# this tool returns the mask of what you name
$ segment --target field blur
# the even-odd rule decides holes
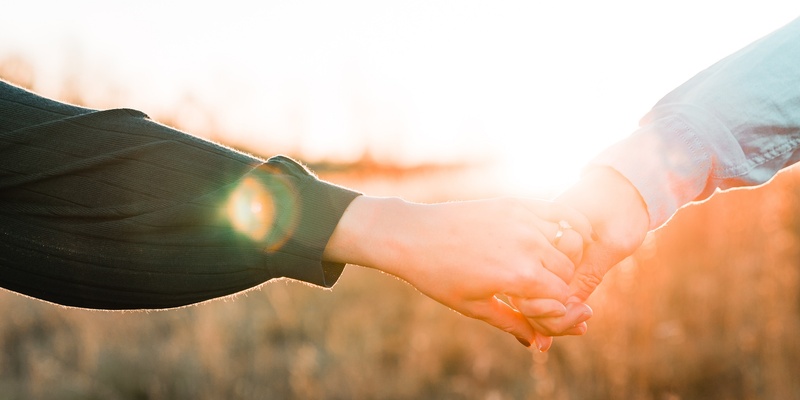
[[[0,290],[0,349],[0,399],[490,399],[800,399],[800,193],[800,170],[790,169],[762,188],[718,194],[708,202],[683,209],[668,226],[650,235],[639,251],[614,269],[590,302],[596,313],[584,338],[559,338],[549,353],[526,351],[511,337],[480,322],[461,317],[399,281],[374,271],[350,265],[332,291],[290,281],[272,282],[238,297],[170,311],[113,313],[64,308]],[[355,165],[319,173],[324,178],[374,194],[397,195],[420,201],[440,201],[496,195],[470,172],[457,169],[396,169],[382,165]],[[20,59],[0,65],[0,76],[26,86],[33,80]],[[61,99],[80,103],[80,91],[72,87]],[[163,122],[170,116],[154,116]]]

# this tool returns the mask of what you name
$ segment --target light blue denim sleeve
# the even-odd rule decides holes
[[[800,160],[800,18],[729,56],[695,76],[664,97],[640,122],[640,128],[627,138],[605,150],[591,162],[589,166],[610,166],[620,172],[636,186],[648,207],[651,230],[661,226],[681,207],[688,203],[706,199],[719,189],[758,185],[767,182],[780,170]]]

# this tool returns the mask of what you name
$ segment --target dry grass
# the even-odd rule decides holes
[[[113,313],[66,309],[5,292],[0,293],[0,314],[6,318],[0,333],[3,356],[0,365],[0,399],[79,399],[359,398],[572,399],[731,399],[795,398],[799,397],[800,317],[798,290],[800,213],[800,173],[790,171],[768,186],[757,190],[729,193],[683,211],[669,226],[653,235],[636,255],[616,268],[591,302],[597,312],[586,337],[559,339],[549,354],[530,354],[511,338],[477,321],[465,319],[421,295],[403,283],[369,270],[350,267],[332,292],[293,282],[274,282],[238,298],[171,311],[144,313]]]

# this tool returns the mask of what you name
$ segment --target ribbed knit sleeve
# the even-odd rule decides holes
[[[320,180],[298,163],[282,155],[266,161],[187,134],[152,121],[138,111],[123,109],[99,111],[76,107],[46,99],[0,81],[0,287],[63,305],[105,309],[170,308],[233,294],[281,276],[326,286],[334,284],[344,266],[321,262],[322,252],[340,217],[357,193]]]

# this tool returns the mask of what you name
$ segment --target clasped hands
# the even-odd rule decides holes
[[[584,302],[599,283],[606,271],[630,254],[640,245],[648,228],[646,209],[636,190],[616,172],[600,169],[587,175],[554,202],[525,199],[506,198],[433,204],[416,204],[399,199],[359,196],[346,210],[329,241],[323,256],[328,261],[344,262],[378,269],[404,280],[424,294],[466,316],[482,320],[514,336],[525,346],[534,345],[543,352],[551,346],[552,336],[584,334],[593,311]]]

